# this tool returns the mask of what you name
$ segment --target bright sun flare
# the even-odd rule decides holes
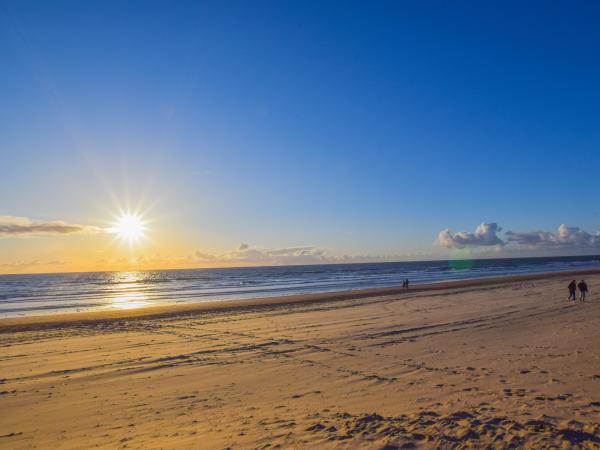
[[[146,228],[141,218],[134,214],[122,214],[110,229],[121,239],[130,243],[135,243],[142,239],[145,235]]]

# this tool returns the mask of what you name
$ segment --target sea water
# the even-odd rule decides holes
[[[595,268],[600,268],[600,256],[486,259],[463,261],[431,261],[291,266],[239,268],[171,270],[18,275],[0,275],[0,318],[51,313],[107,309],[129,309],[147,306],[189,302],[257,298],[262,297],[398,286],[407,277],[412,285],[445,281]]]

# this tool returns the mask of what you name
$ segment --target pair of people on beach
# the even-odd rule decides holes
[[[586,296],[588,291],[588,287],[584,280],[582,280],[577,285],[576,280],[572,280],[568,286],[569,292],[569,300],[576,301],[576,290],[579,289],[580,293],[580,300],[581,302],[585,301]]]
[[[409,287],[409,281],[410,280],[406,279],[404,280],[403,281],[402,288],[408,289]]]

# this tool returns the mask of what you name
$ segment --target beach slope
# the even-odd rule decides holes
[[[386,448],[523,447],[600,448],[600,297],[593,286],[600,286],[600,275],[586,276],[592,294],[585,303],[569,303],[565,286],[569,278],[565,275],[532,280],[453,284],[435,290],[391,291],[344,297],[331,295],[302,302],[244,304],[241,308],[183,310],[151,316],[112,316],[104,320],[62,320],[49,327],[31,327],[31,322],[0,324],[0,445],[2,449],[49,448],[59,449],[102,448],[180,449],[185,448]]]

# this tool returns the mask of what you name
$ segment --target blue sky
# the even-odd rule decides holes
[[[126,204],[143,209],[154,230],[154,251],[171,256],[199,251],[222,255],[242,243],[264,249],[315,246],[333,255],[443,256],[448,249],[432,245],[441,230],[472,231],[481,223],[497,222],[504,231],[556,231],[560,224],[581,228],[592,236],[600,226],[598,202],[600,157],[600,64],[598,60],[600,6],[591,2],[168,2],[60,2],[0,1],[0,192],[0,216],[100,226]],[[6,261],[48,260],[56,249],[80,244],[82,237],[47,236],[31,238],[6,235],[0,242]],[[598,239],[591,238],[574,248],[567,245],[519,247],[521,254],[595,252]],[[461,245],[473,251],[488,250],[477,243]]]

